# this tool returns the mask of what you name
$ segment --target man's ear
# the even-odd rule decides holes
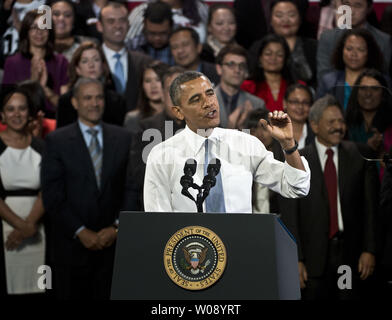
[[[180,107],[178,106],[172,106],[171,109],[172,107],[172,112],[175,116],[176,118],[180,120],[184,120],[184,116]]]
[[[76,98],[74,97],[71,98],[71,103],[75,110],[78,110],[78,102]]]
[[[217,74],[220,76],[222,76],[222,66],[220,64],[216,64],[215,66],[216,68]]]
[[[98,20],[96,23],[96,28],[98,32],[103,33],[103,27],[101,21]]]

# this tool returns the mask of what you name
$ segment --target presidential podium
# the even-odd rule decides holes
[[[118,300],[253,300],[266,299],[270,300],[291,299],[300,299],[297,250],[296,242],[278,217],[273,214],[218,214],[121,212],[112,283],[111,299]],[[202,244],[202,230],[209,230],[216,235]],[[169,254],[179,259],[172,262],[164,256]],[[200,281],[194,283],[185,273]],[[215,241],[216,237],[221,240],[223,247]],[[206,248],[209,243],[216,246],[211,249]],[[176,270],[186,278],[181,280]],[[207,269],[214,266],[216,260],[215,271]],[[183,241],[187,238],[191,239],[188,244]],[[211,278],[215,281],[213,285],[209,284]],[[219,263],[225,263],[223,270]],[[225,248],[224,255],[221,247]],[[211,232],[203,231],[206,234]],[[212,273],[207,277],[208,272]]]

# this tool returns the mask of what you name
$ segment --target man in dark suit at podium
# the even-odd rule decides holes
[[[45,208],[50,214],[52,230],[51,235],[56,295],[60,299],[109,299],[115,244],[117,234],[117,222],[119,211],[123,208],[124,194],[129,200],[132,192],[126,189],[125,181],[127,164],[132,135],[123,128],[100,122],[104,108],[103,84],[97,80],[81,78],[75,85],[75,94],[72,102],[78,113],[78,121],[55,131],[46,137],[46,150],[43,158],[41,175],[43,200]],[[127,207],[126,209],[134,210],[138,208]]]
[[[311,189],[308,196],[302,199],[294,200],[285,199],[282,209],[282,220],[297,239],[298,250],[300,283],[303,290],[302,295],[304,299],[352,299],[358,297],[358,288],[360,281],[368,278],[373,272],[375,265],[375,220],[377,208],[378,190],[378,178],[375,168],[363,159],[355,144],[349,141],[342,141],[346,129],[342,112],[337,100],[330,94],[315,102],[311,109],[309,117],[312,128],[317,138],[314,142],[302,150],[301,154],[307,158],[312,173],[311,180]],[[338,290],[338,268],[344,265],[350,266],[352,273],[352,289]]]
[[[285,163],[275,160],[272,153],[267,151],[263,144],[256,138],[248,134],[234,130],[218,128],[220,120],[219,111],[219,104],[211,83],[204,74],[194,71],[188,71],[176,77],[170,88],[170,94],[173,104],[172,110],[177,118],[186,122],[186,128],[181,132],[154,147],[151,151],[147,159],[144,189],[144,203],[146,211],[156,211],[170,212],[174,211],[187,212],[196,211],[195,203],[189,198],[182,194],[183,190],[180,181],[184,172],[184,164],[190,158],[196,160],[199,165],[195,169],[193,178],[195,183],[201,185],[205,175],[213,174],[207,165],[214,163],[213,159],[218,158],[221,163],[221,169],[216,175],[216,185],[211,188],[204,207],[204,212],[218,212],[251,213],[252,209],[251,193],[253,179],[258,182],[287,197],[294,197],[305,196],[309,190],[310,172],[306,160],[300,156],[297,150],[298,145],[294,140],[291,122],[288,116],[282,112],[269,113],[269,124],[265,119],[260,119],[260,124],[270,131],[273,137],[278,140],[285,153]],[[195,199],[197,190],[186,189]]]

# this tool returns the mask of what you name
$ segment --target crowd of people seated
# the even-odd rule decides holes
[[[392,297],[392,81],[392,4],[386,5],[382,14],[375,14],[373,0],[325,0],[310,4],[308,0],[238,0],[208,4],[202,0],[146,0],[130,10],[126,0],[4,0],[0,2],[0,75],[1,89],[0,114],[0,298],[19,299],[109,299],[119,210],[143,211],[143,184],[147,157],[153,147],[184,129],[186,124],[173,113],[170,86],[178,74],[191,70],[202,72],[212,82],[220,107],[220,127],[243,130],[259,139],[277,160],[284,161],[282,148],[260,124],[259,119],[268,120],[268,112],[283,111],[288,114],[300,152],[308,160],[311,171],[311,187],[309,195],[300,199],[287,199],[254,181],[252,196],[253,213],[277,213],[297,240],[299,277],[303,299],[375,299]],[[353,267],[353,289],[345,292],[337,288],[337,267],[344,264]],[[53,268],[53,291],[37,288],[38,266],[47,264]],[[342,4],[352,9],[343,13],[337,10]],[[347,27],[344,14],[350,14],[351,25]],[[51,11],[39,9],[46,4]]]

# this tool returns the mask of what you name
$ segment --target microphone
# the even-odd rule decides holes
[[[192,176],[194,175],[196,171],[197,163],[195,159],[189,158],[185,163],[184,170],[184,174],[187,175]]]
[[[215,158],[210,161],[210,162],[207,168],[207,175],[204,177],[203,182],[203,187],[205,190],[206,195],[204,196],[207,196],[211,188],[215,186],[216,182],[216,178],[215,178],[219,173],[221,167],[221,163],[219,159]]]
[[[187,197],[194,201],[196,201],[195,200],[188,190],[193,184],[193,175],[194,175],[196,171],[197,163],[195,159],[189,158],[191,159],[186,160],[183,171],[184,171],[184,175],[180,178],[180,183],[183,188],[182,190],[182,194]]]

